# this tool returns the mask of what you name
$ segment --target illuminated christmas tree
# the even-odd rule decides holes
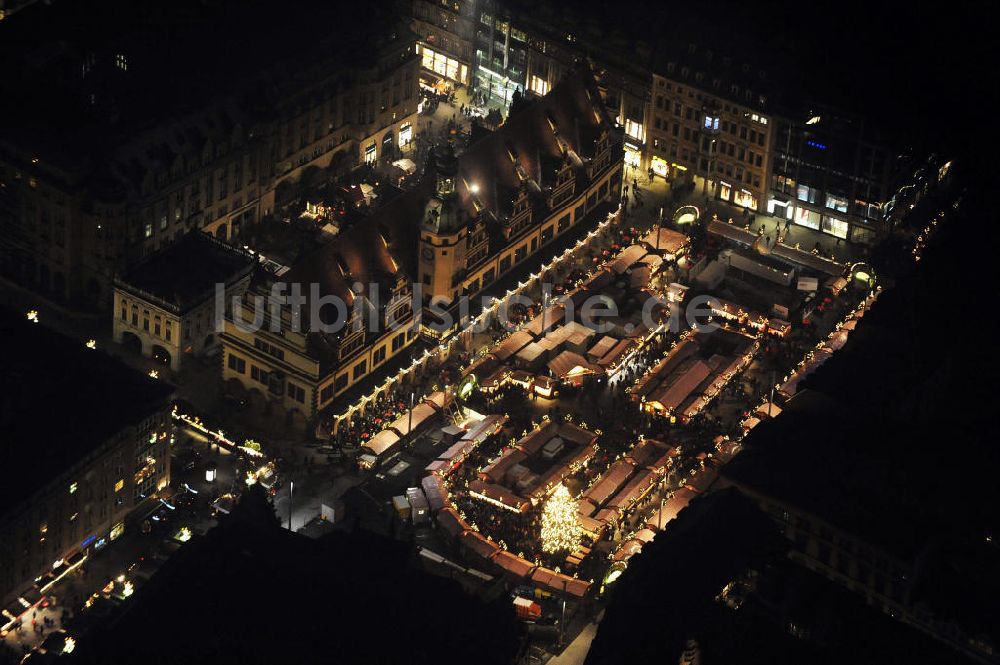
[[[578,505],[564,485],[560,484],[545,504],[541,520],[541,533],[542,547],[545,552],[553,553],[565,551],[574,551],[579,544],[582,530],[578,518]]]

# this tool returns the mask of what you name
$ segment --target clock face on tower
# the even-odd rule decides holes
[[[429,261],[433,260],[434,254],[432,249],[425,247],[422,251],[422,256],[425,261]]]

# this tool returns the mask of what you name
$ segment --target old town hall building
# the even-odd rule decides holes
[[[255,407],[285,414],[292,423],[310,421],[355,387],[394,364],[420,335],[420,313],[431,297],[450,303],[462,296],[490,295],[504,276],[529,265],[529,261],[558,238],[573,235],[601,220],[617,205],[622,180],[622,143],[619,132],[607,115],[589,70],[572,71],[547,95],[516,112],[501,128],[473,144],[457,157],[450,146],[436,147],[420,183],[297,264],[279,278],[265,275],[252,286],[239,309],[227,317],[224,345],[223,375],[228,389],[248,391]],[[311,299],[332,297],[344,302],[348,323],[333,332],[319,330],[319,322],[310,320]],[[308,299],[299,308],[271,308],[271,293],[291,293],[295,287]],[[340,313],[333,306],[320,309],[323,324],[333,324]],[[414,285],[419,285],[423,300],[414,308]],[[257,331],[247,330],[257,315]]]

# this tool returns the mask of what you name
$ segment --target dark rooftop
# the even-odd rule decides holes
[[[466,594],[456,582],[421,571],[409,545],[360,530],[349,533],[334,532],[316,540],[281,529],[266,497],[249,490],[236,510],[215,528],[181,548],[134,598],[121,616],[83,638],[73,656],[83,663],[279,663],[384,664],[409,663],[504,664],[512,662],[518,647],[520,629],[506,595],[488,604]],[[167,642],[152,636],[171,636]]]
[[[996,377],[998,367],[992,328],[979,316],[989,308],[978,291],[957,285],[991,283],[987,264],[968,259],[958,228],[977,222],[955,215],[938,243],[928,250],[918,268],[885,292],[859,323],[846,345],[801,385],[806,389],[790,401],[780,416],[755,428],[745,441],[746,449],[721,471],[724,477],[811,513],[907,561],[922,554],[921,577],[915,584],[916,599],[926,600],[939,618],[951,618],[973,633],[979,628],[996,638],[996,598],[1000,592],[1000,551],[992,544],[1000,518],[1000,488],[994,478],[1000,463],[1000,430],[986,386]]]
[[[668,528],[630,560],[628,567],[611,589],[612,595],[586,660],[587,665],[613,665],[629,663],[677,663],[686,642],[725,585],[748,569],[783,554],[787,546],[771,521],[744,495],[731,488],[695,499]]]
[[[153,254],[131,268],[118,279],[126,289],[130,287],[152,295],[167,304],[178,308],[181,312],[212,297],[216,283],[228,283],[250,273],[257,262],[254,256],[242,250],[234,248],[199,231],[189,233],[180,240]]]
[[[65,337],[27,319],[26,315],[0,309],[0,383],[0,466],[5,472],[0,488],[0,510],[4,510],[29,497],[124,427],[148,416],[165,405],[173,390],[170,384],[142,375],[101,351],[87,349],[83,342]]]

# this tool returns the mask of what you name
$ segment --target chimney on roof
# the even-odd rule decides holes
[[[543,186],[543,172],[540,147],[536,147],[536,165],[537,175],[536,182],[540,190]]]
[[[579,118],[577,115],[574,119],[574,136],[575,144],[573,149],[577,151],[581,150],[580,128],[579,123]]]

